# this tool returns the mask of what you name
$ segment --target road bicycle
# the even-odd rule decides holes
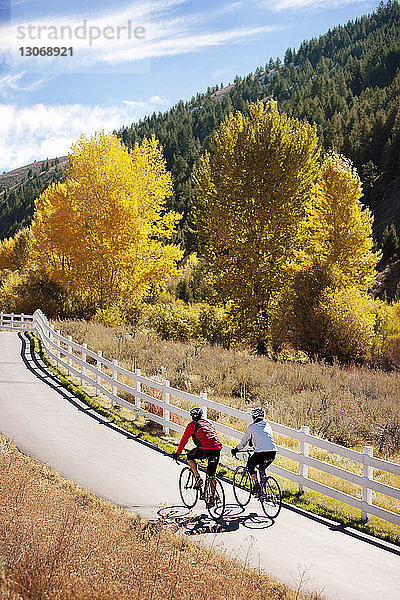
[[[272,519],[276,518],[281,510],[282,500],[281,490],[279,484],[275,478],[270,475],[266,475],[264,465],[257,465],[259,483],[260,487],[260,493],[256,497],[260,502],[263,510],[266,515]],[[233,479],[233,491],[237,502],[243,509],[249,502],[252,494],[253,486],[253,480],[246,466],[238,466],[235,471]],[[239,453],[247,454],[247,459],[253,452],[249,450],[238,452]]]
[[[208,511],[211,517],[216,521],[220,520],[223,516],[226,503],[224,490],[221,481],[215,477],[211,477],[206,473],[204,483],[201,489],[195,489],[195,479],[190,467],[184,467],[180,473],[179,482],[179,489],[182,501],[187,508],[193,508],[196,504],[199,498],[204,500]]]

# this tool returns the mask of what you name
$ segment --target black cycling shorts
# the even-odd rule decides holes
[[[272,463],[276,456],[276,451],[270,451],[268,452],[254,452],[249,458],[247,464],[247,468],[250,474],[255,474],[255,467],[258,465],[263,465],[263,469],[265,469]]]
[[[220,450],[209,450],[196,447],[187,452],[187,460],[202,459],[208,459],[207,472],[210,477],[215,475],[220,457]]]

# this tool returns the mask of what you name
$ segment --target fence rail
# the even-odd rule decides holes
[[[38,309],[33,315],[0,313],[0,329],[15,331],[31,330],[39,336],[49,357],[66,370],[69,375],[73,375],[94,387],[96,391],[110,399],[112,405],[118,404],[162,426],[165,434],[172,430],[182,434],[184,427],[173,420],[172,415],[190,420],[190,415],[188,411],[171,403],[171,396],[201,406],[206,416],[208,409],[233,417],[247,424],[250,420],[250,413],[210,400],[204,392],[198,396],[170,386],[170,382],[166,380],[156,380],[142,376],[138,369],[133,372],[103,357],[101,352],[97,353],[87,348],[86,344],[81,345],[63,336],[50,325],[47,317]],[[372,446],[365,446],[362,453],[309,434],[309,427],[304,426],[299,430],[269,421],[274,432],[291,438],[299,442],[300,452],[278,445],[278,454],[298,463],[298,473],[274,464],[269,467],[272,472],[297,484],[302,492],[310,489],[360,510],[365,522],[373,515],[400,526],[400,514],[380,507],[373,503],[373,493],[380,493],[400,501],[400,489],[374,480],[374,468],[400,476],[400,465],[374,457]],[[309,467],[360,486],[363,497],[358,498],[309,478]],[[362,466],[362,475],[344,469],[310,456],[310,446],[319,448],[358,463]],[[240,440],[244,432],[209,418],[219,433]],[[154,414],[143,407],[142,402],[146,402],[161,408],[161,415]],[[157,391],[161,397],[156,397],[142,390],[142,386]],[[119,391],[132,396],[132,402],[120,396]],[[223,443],[223,452],[230,452],[231,446]]]

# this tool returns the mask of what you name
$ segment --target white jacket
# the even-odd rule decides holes
[[[238,451],[244,449],[247,444],[249,444],[253,446],[255,452],[265,452],[276,451],[277,448],[273,439],[273,434],[271,426],[264,420],[255,422],[249,425],[241,441],[237,446]]]

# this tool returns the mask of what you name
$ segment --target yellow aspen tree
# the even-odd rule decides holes
[[[177,261],[183,256],[179,247],[169,242],[180,214],[165,211],[166,200],[172,193],[171,177],[166,168],[162,153],[155,138],[146,139],[129,152],[114,135],[107,135],[103,132],[90,139],[82,136],[72,148],[69,158],[69,166],[65,181],[51,186],[38,198],[31,228],[33,238],[32,257],[35,268],[44,271],[73,295],[91,301],[100,308],[119,301],[135,303],[143,297],[151,286],[161,287],[175,272]]]
[[[315,127],[279,113],[276,104],[272,101],[267,111],[262,103],[251,105],[248,118],[239,112],[228,116],[214,135],[211,152],[205,154],[195,176],[197,191],[196,210],[201,252],[205,260],[219,300],[229,302],[242,336],[247,337],[256,345],[259,352],[265,352],[270,332],[271,322],[292,280],[297,267],[299,250],[304,247],[306,231],[305,224],[313,205],[315,195],[319,193],[319,145]]]
[[[380,252],[375,251],[372,232],[373,218],[369,209],[363,206],[361,201],[362,193],[362,185],[357,172],[348,159],[335,153],[330,153],[325,158],[321,167],[321,181],[322,193],[317,204],[311,221],[314,229],[315,249],[319,262],[332,269],[339,284],[346,286],[354,286],[366,292],[376,277],[375,268],[381,257]]]
[[[385,321],[379,313],[377,301],[373,301],[367,292],[376,275],[375,268],[380,258],[380,252],[375,252],[372,234],[372,214],[361,204],[362,190],[359,176],[349,160],[335,153],[329,153],[324,159],[321,166],[321,191],[308,224],[309,242],[304,255],[303,268],[295,277],[292,304],[291,327],[294,345],[312,356],[324,357],[331,360],[335,357],[342,361],[367,359],[373,346],[379,346],[379,340],[374,340],[374,322],[377,331],[385,329],[379,323]]]

